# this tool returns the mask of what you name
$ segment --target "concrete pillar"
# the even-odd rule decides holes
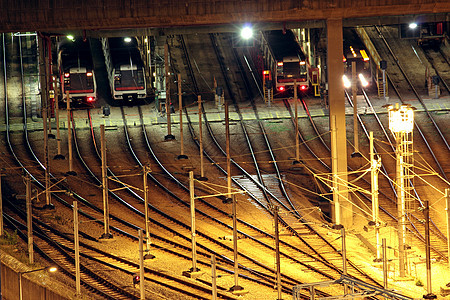
[[[344,89],[342,79],[344,72],[344,67],[342,59],[343,53],[343,38],[342,19],[327,19],[327,64],[328,76],[329,98],[329,108],[330,120],[335,119],[335,122],[330,122],[330,129],[335,130],[336,134],[331,136],[331,145],[335,147],[334,152],[337,158],[332,165],[332,171],[338,179],[334,181],[336,185],[338,200],[341,206],[340,210],[341,214],[339,219],[333,212],[333,221],[341,220],[341,224],[345,226],[347,229],[351,227],[353,222],[353,215],[351,202],[349,200],[347,180],[347,148],[346,135],[345,112],[345,102]]]

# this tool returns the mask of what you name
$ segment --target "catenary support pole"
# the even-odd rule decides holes
[[[61,144],[60,125],[59,105],[58,97],[59,95],[59,90],[60,89],[56,88],[55,93],[55,110],[56,126],[57,136],[56,134],[57,148],[57,155],[53,158],[56,159],[64,159],[64,157],[61,153]]]
[[[299,147],[299,133],[298,114],[298,106],[297,87],[297,83],[295,79],[294,82],[294,95],[295,115],[295,148],[296,146],[295,153],[295,158],[294,163],[299,163],[300,150]]]
[[[189,171],[189,180],[190,196],[190,200],[191,222],[191,226],[192,248],[192,272],[197,272],[197,263],[196,242],[196,233],[195,212],[195,203],[194,182],[194,178],[193,171]]]
[[[429,202],[428,200],[424,200],[425,207],[424,208],[423,213],[424,211],[425,225],[425,231],[426,253],[426,263],[427,285],[427,295],[424,296],[425,299],[433,299],[437,297],[432,293],[431,269],[431,255],[430,251],[431,247],[430,242],[430,227],[429,206]]]
[[[358,117],[357,100],[357,82],[356,67],[356,63],[354,60],[352,63],[352,91],[353,111],[353,117],[354,137],[354,152],[355,154],[359,153],[359,144],[358,125],[358,120],[357,115]]]
[[[401,139],[400,134],[396,134],[396,172],[397,194],[397,207],[398,233],[399,271],[399,276],[404,278],[406,274],[405,265],[405,248],[404,244],[405,236],[404,228],[405,220],[405,213],[404,209],[405,205],[404,201],[405,201],[404,193],[405,193],[404,183],[403,164],[402,165],[403,158],[401,152]]]
[[[226,140],[227,170],[227,199],[231,199],[231,166],[230,145],[230,139],[229,118],[229,110],[228,103],[224,103],[225,107],[225,118]]]
[[[145,300],[145,288],[144,283],[145,285],[145,280],[144,275],[145,277],[144,270],[144,261],[143,238],[143,234],[142,229],[140,229],[138,230],[139,240],[139,260],[140,280],[140,300]]]
[[[144,202],[145,222],[145,226],[146,248],[146,254],[144,255],[144,259],[152,259],[156,257],[150,253],[151,242],[150,235],[150,229],[149,214],[148,201],[149,195],[148,178],[148,174],[150,171],[150,167],[146,165],[143,168],[143,173],[144,195]]]
[[[386,238],[383,238],[382,241],[382,250],[383,268],[383,285],[384,289],[387,289],[388,287],[388,278],[387,259],[387,251]]]
[[[82,296],[81,295],[81,286],[80,269],[80,265],[79,244],[79,232],[78,225],[79,227],[78,212],[78,202],[74,200],[73,205],[73,213],[74,233],[75,261],[76,283],[76,299],[77,299]]]
[[[25,175],[26,187],[26,201],[27,223],[27,228],[28,246],[29,264],[33,264],[34,262],[33,236],[33,230],[32,225],[33,227],[32,216],[32,204],[31,197],[32,199],[31,183],[31,179],[29,174],[28,173]]]
[[[102,182],[103,202],[104,228],[104,232],[101,236],[102,239],[108,239],[112,238],[112,234],[110,233],[109,216],[109,212],[108,189],[108,185],[107,166],[106,145],[105,132],[105,128],[103,124],[101,124],[100,127],[101,152],[102,170]]]
[[[342,250],[342,255],[343,271],[343,275],[347,276],[347,268],[346,249],[346,235],[345,228],[343,225],[341,228]],[[344,285],[344,294],[347,295],[348,293],[348,287],[345,283]]]
[[[216,259],[214,254],[212,254],[211,257],[211,264],[212,288],[212,300],[217,300],[217,289],[216,264]]]
[[[4,228],[3,211],[3,205],[2,188],[2,175],[0,172],[0,236],[3,236],[4,234]],[[1,297],[1,293],[0,295]]]
[[[445,192],[446,201],[447,205],[446,209],[447,219],[447,239],[448,257],[448,266],[450,269],[450,189],[446,189]]]
[[[168,49],[168,45],[167,41],[164,45],[164,49],[165,69],[165,75],[166,95],[165,106],[167,122],[167,135],[165,136],[165,140],[172,140],[176,138],[172,135],[171,128],[171,105],[170,84],[170,75]]]
[[[72,140],[71,121],[71,113],[70,102],[71,102],[70,98],[69,91],[66,91],[66,98],[67,108],[66,106],[67,114],[67,134],[68,146],[69,166],[69,174],[73,174],[74,173],[73,168],[73,157]]]
[[[178,86],[178,91],[179,109],[179,113],[180,133],[180,154],[177,159],[185,159],[189,158],[184,154],[184,146],[183,127],[183,112],[182,114],[183,108],[182,92],[181,85],[181,74],[178,74],[178,78],[177,82]]]
[[[375,160],[374,148],[374,144],[373,133],[374,132],[370,131],[369,136],[370,149],[371,173],[371,187],[372,209],[372,221],[375,228],[376,240],[377,261],[380,261],[381,257],[380,248],[380,243],[379,239],[380,237],[379,233],[380,229],[379,218],[378,180],[378,174],[381,163],[379,159]]]
[[[238,239],[237,232],[237,198],[235,194],[233,194],[232,197],[232,204],[233,226],[233,241],[234,263],[234,286],[230,288],[230,291],[234,293],[242,293],[243,289],[243,287],[239,286],[238,282],[239,274],[238,253],[238,247],[237,243]]]
[[[277,296],[278,294],[277,300],[278,300],[282,299],[282,295],[281,276],[280,255],[279,244],[279,234],[278,219],[278,215],[279,207],[275,205],[274,210],[274,220],[275,232],[276,260],[276,271],[277,291]]]
[[[200,176],[199,180],[206,180],[206,178],[204,175],[204,164],[203,145],[203,139],[202,120],[202,102],[201,97],[202,96],[198,95],[198,105],[199,125],[199,130],[200,158]]]

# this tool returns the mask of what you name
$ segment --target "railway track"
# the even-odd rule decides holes
[[[291,232],[294,232],[294,235],[298,237],[300,236],[300,234],[296,234],[294,229],[289,228],[290,233]],[[313,246],[309,245],[308,247],[308,243],[305,242],[308,248],[312,250],[317,244]],[[211,130],[208,129],[213,140],[217,140],[218,139],[214,138],[212,132],[211,134]],[[216,142],[215,143],[219,149],[221,149],[220,145]],[[315,254],[312,255],[318,255],[316,256],[321,257],[321,255],[313,252],[311,252]],[[205,114],[205,120],[207,121],[207,117]],[[223,150],[220,150],[221,152],[225,154]],[[286,227],[286,223],[284,221],[283,223]],[[355,271],[357,272],[357,273],[361,271],[359,270]],[[339,256],[339,255],[336,251],[335,253]],[[235,164],[236,166],[236,162],[232,162]],[[207,122],[207,127],[209,126]],[[244,174],[246,173],[244,169]],[[243,169],[241,166],[240,169]],[[300,238],[301,240],[303,239],[301,238]],[[239,167],[238,165],[237,167]],[[214,165],[214,162],[213,163]],[[235,183],[236,185],[236,182]],[[322,241],[323,243],[323,240]]]

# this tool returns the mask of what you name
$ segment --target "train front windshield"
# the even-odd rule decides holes
[[[298,61],[293,61],[295,62],[285,62],[283,63],[281,69],[279,65],[277,73],[278,73],[278,82],[293,82],[295,78],[296,82],[303,82],[307,81],[307,69],[306,64]]]
[[[64,73],[64,82],[65,90],[69,90],[71,94],[72,93],[90,93],[94,92],[94,85],[93,72],[85,69],[86,68],[75,69],[77,68],[71,68],[69,73]]]
[[[116,70],[115,75],[114,86],[116,90],[142,90],[145,88],[145,84],[144,73],[142,68],[133,68],[121,66],[120,70]]]

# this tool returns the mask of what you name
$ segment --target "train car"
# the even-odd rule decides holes
[[[446,37],[446,22],[439,22],[435,23],[425,23],[419,25],[420,31],[420,35],[417,41],[422,47],[426,47],[431,48],[438,50],[443,42],[445,41]]]
[[[147,96],[147,90],[144,66],[138,46],[137,39],[128,37],[122,38],[102,38],[102,45],[109,82],[113,99],[117,101],[128,101],[145,100]]]
[[[95,102],[97,97],[96,92],[97,90],[93,65],[89,42],[84,40],[80,37],[71,39],[65,37],[58,45],[58,65],[62,94],[63,94],[62,101],[66,103],[66,93],[69,92],[71,103],[92,106]]]
[[[267,31],[262,34],[262,41],[261,45],[263,48],[265,69],[263,73],[263,78],[270,78],[272,83],[278,92],[283,94],[293,89],[294,81],[295,80],[300,91],[308,91],[309,87],[309,64],[304,53],[296,39],[294,33],[290,30],[283,31],[281,30],[275,30],[271,31]]]
[[[344,42],[344,54],[343,58],[344,66],[344,84],[347,88],[352,77],[352,63],[355,62],[356,70],[356,74],[358,77],[357,83],[364,88],[369,86],[372,79],[370,59],[366,51],[362,46],[357,44],[353,45],[347,45]]]

